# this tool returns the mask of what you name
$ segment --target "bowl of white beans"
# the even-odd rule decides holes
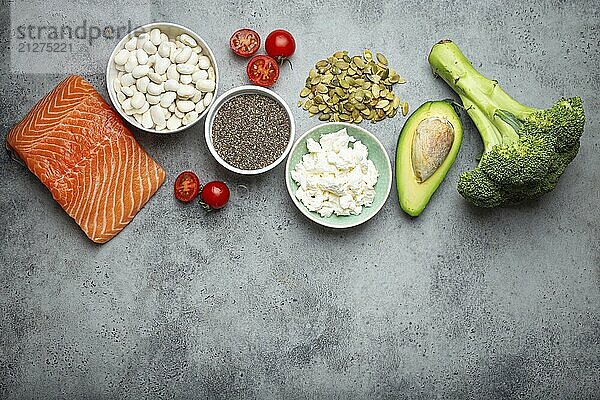
[[[115,108],[125,120],[141,130],[153,133],[176,133],[188,128],[203,118],[214,101],[218,86],[218,70],[213,53],[203,39],[190,29],[177,24],[160,22],[144,25],[131,32],[118,43],[111,55],[108,63],[106,76],[109,96]]]

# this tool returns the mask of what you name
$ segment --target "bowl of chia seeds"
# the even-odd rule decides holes
[[[210,152],[221,165],[227,169],[238,174],[251,175],[259,174],[271,170],[281,163],[287,156],[293,144],[295,128],[294,121],[290,108],[281,97],[271,90],[262,87],[248,85],[232,89],[223,94],[216,100],[206,116],[205,125],[205,137]]]

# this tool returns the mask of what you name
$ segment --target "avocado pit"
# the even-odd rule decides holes
[[[425,181],[434,174],[447,157],[454,141],[455,131],[453,125],[445,118],[436,116],[432,116],[423,120],[418,124],[413,138],[412,149],[412,166],[416,180],[420,183]]]

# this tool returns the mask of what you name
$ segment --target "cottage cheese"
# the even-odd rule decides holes
[[[372,205],[375,193],[374,187],[377,182],[379,174],[372,161],[368,159],[368,149],[361,141],[349,136],[345,128],[339,131],[321,136],[319,143],[309,137],[307,141],[308,152],[290,174],[299,187],[294,195],[311,211],[319,213],[323,217],[328,217],[333,214],[341,216],[346,215],[359,215],[364,208]]]

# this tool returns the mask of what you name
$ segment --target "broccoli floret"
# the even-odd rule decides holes
[[[496,81],[488,79],[475,70],[456,45],[450,41],[442,41],[434,46],[429,56],[429,61],[435,74],[443,78],[460,97],[467,112],[475,124],[484,142],[484,152],[477,167],[461,174],[457,190],[475,205],[482,207],[493,207],[510,205],[537,198],[554,189],[567,166],[577,155],[585,121],[583,106],[580,98],[560,99],[549,109],[540,110],[520,104],[503,91]]]

